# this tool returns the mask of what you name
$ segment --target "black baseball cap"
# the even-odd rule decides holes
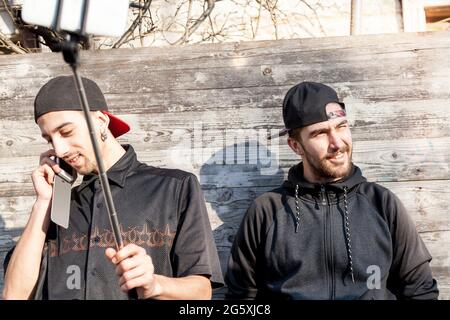
[[[320,122],[326,121],[332,117],[332,116],[326,113],[326,104],[334,102],[340,104],[345,112],[345,104],[339,101],[336,91],[325,84],[313,82],[302,82],[289,89],[283,101],[283,120],[286,127],[279,132],[279,137],[287,134],[290,130],[303,127]]]
[[[34,103],[34,116],[36,124],[38,118],[43,115],[50,112],[57,111],[71,110],[82,111],[82,109],[75,84],[75,80],[73,76],[58,76],[48,81],[39,91],[36,96]],[[82,81],[89,105],[90,111],[101,111],[108,116],[110,120],[109,124],[109,128],[114,137],[124,134],[130,130],[130,126],[124,121],[108,112],[108,108],[103,93],[95,82],[87,78],[82,77]]]

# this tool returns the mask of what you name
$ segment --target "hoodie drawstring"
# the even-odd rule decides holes
[[[300,215],[299,202],[299,198],[298,194],[299,186],[300,185],[296,184],[295,189],[295,202],[296,216],[295,229],[295,233],[299,232],[298,231]]]
[[[348,207],[347,192],[348,188],[344,186],[344,209],[345,229],[345,235],[347,246],[347,251],[349,263],[348,267],[350,271],[352,282],[355,283],[354,276],[353,263],[351,247],[351,239],[349,221],[349,212]]]

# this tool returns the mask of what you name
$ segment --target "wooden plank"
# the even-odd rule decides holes
[[[121,108],[119,115],[132,124],[132,131],[123,138],[129,141],[142,141],[146,142],[150,139],[156,144],[172,143],[178,136],[172,136],[175,131],[185,130],[185,134],[191,134],[196,125],[200,125],[207,134],[214,135],[218,134],[222,131],[233,128],[257,130],[261,128],[282,129],[281,108],[277,106],[269,108],[262,106],[228,106],[214,110],[204,105],[195,105],[191,106],[177,105],[167,109],[156,112],[150,109],[147,113],[138,115],[129,113],[124,114],[126,108]],[[447,111],[450,107],[450,100],[436,99],[438,100],[423,100],[391,102],[382,102],[366,103],[358,101],[347,103],[348,115],[351,125],[353,139],[357,141],[364,140],[380,140],[404,138],[433,138],[450,136],[450,115]],[[34,120],[24,120],[16,115],[14,120],[3,119],[0,123],[0,157],[38,154],[47,147]],[[135,111],[130,107],[130,112]]]
[[[351,78],[352,82],[371,81],[391,81],[395,80],[400,87],[402,81],[407,82],[425,78],[432,73],[434,77],[440,76],[444,79],[448,79],[449,75],[438,72],[450,68],[450,62],[445,62],[450,52],[450,48],[444,52],[430,51],[423,54],[423,60],[417,57],[397,59],[384,59],[380,60],[374,59],[372,55],[368,55],[366,60],[354,60],[350,58],[344,62],[337,62],[335,58],[333,63],[318,62],[314,63],[299,63],[279,64],[268,61],[252,66],[238,66],[224,67],[220,65],[214,68],[197,68],[189,70],[148,70],[142,72],[143,66],[138,64],[127,65],[130,77],[122,78],[127,81],[114,82],[106,70],[88,69],[83,73],[89,76],[94,77],[104,84],[104,91],[109,92],[159,92],[164,91],[239,88],[281,85],[292,85],[304,79],[308,79],[335,84],[345,82]],[[423,95],[429,94],[427,88],[423,87],[418,92]],[[441,63],[426,63],[438,59]],[[378,91],[378,96],[383,96],[383,92]],[[270,67],[270,73],[264,73]],[[343,92],[341,95],[345,96],[349,93]],[[447,95],[449,91],[445,91]]]
[[[419,232],[446,231],[450,231],[450,216],[448,213],[448,208],[450,204],[450,191],[446,188],[449,183],[445,180],[439,181],[427,181],[383,183],[382,185],[388,188],[398,196],[408,210],[410,214],[415,221]],[[205,199],[209,206],[210,217],[217,215],[222,223],[228,223],[233,225],[233,228],[237,228],[241,218],[249,206],[252,200],[264,192],[274,187],[262,187],[260,188],[221,188],[217,189],[213,188],[205,190]]]
[[[450,216],[447,209],[450,205],[450,190],[446,188],[449,183],[445,180],[436,180],[434,181],[392,182],[381,184],[396,194],[401,200],[416,223],[419,232],[450,231]],[[202,187],[212,226],[214,230],[223,225],[236,231],[243,216],[253,200],[264,192],[271,190],[278,186],[221,188],[217,188],[203,183]],[[0,210],[3,214],[0,218],[0,226],[7,229],[24,226],[35,199],[31,183],[25,185],[28,195],[0,196]],[[198,178],[202,184],[202,175]],[[278,185],[282,183],[281,178]]]
[[[435,259],[436,265],[446,265],[450,256],[450,246],[443,245],[450,242],[450,218],[444,208],[449,206],[448,201],[440,201],[431,205],[427,193],[432,199],[437,197],[435,193],[418,191],[411,195],[407,195],[398,192],[409,188],[404,186],[390,188],[402,201],[415,221],[417,229],[427,243],[436,244],[435,252],[440,254]],[[218,247],[231,247],[232,237],[237,230],[242,218],[252,199],[248,194],[253,193],[259,195],[255,190],[239,188],[218,190],[205,190],[205,197],[212,227]],[[26,197],[18,197],[0,198],[0,206],[2,213],[0,220],[0,227],[6,232],[2,234],[2,242],[0,248],[6,248],[20,232],[27,222],[31,207],[35,199],[34,195]],[[229,197],[226,205],[219,202],[213,197],[218,194],[223,198]],[[261,191],[269,188],[257,189]]]
[[[429,248],[434,252],[432,264],[434,266],[448,266],[450,255],[450,246],[448,245],[450,238],[450,230],[443,230],[445,231],[427,232],[422,232],[421,236],[424,242],[428,244]]]
[[[5,229],[0,237],[0,255],[2,254],[6,254],[14,245],[19,239],[21,234],[23,230],[23,227],[19,228]],[[3,265],[3,260],[4,259],[0,260],[0,265]]]
[[[442,94],[450,96],[448,87],[439,88],[440,95],[434,92],[430,82],[440,77],[446,83],[450,76],[444,71],[450,67],[450,63],[445,58],[450,54],[450,48],[446,50],[427,50],[415,57],[406,58],[374,59],[372,55],[367,55],[367,60],[352,60],[350,55],[344,63],[332,58],[328,63],[322,62],[309,63],[305,62],[282,64],[265,61],[256,65],[232,66],[225,68],[219,59],[217,67],[198,67],[185,70],[155,70],[146,66],[145,62],[121,65],[111,60],[105,67],[109,68],[112,62],[117,69],[113,70],[103,70],[97,65],[87,66],[82,70],[82,74],[95,79],[106,94],[132,92],[138,94],[145,93],[168,92],[180,90],[201,90],[243,88],[249,88],[265,86],[291,86],[305,79],[333,84],[343,98],[357,94],[361,96],[368,95],[367,99],[388,99],[405,97],[422,98],[443,98]],[[4,79],[0,94],[2,100],[32,97],[51,75],[56,75],[61,73],[60,67],[57,72],[49,70],[48,76],[39,79],[33,73],[22,78],[16,77],[19,82]],[[370,85],[383,88],[383,91],[368,91],[360,90],[350,91],[352,85],[361,85],[360,82],[366,82],[363,86]],[[404,91],[410,85],[416,85],[416,90]],[[389,92],[396,89],[401,91],[397,91],[395,95]],[[69,74],[68,70],[63,73]],[[393,88],[389,88],[391,83]]]
[[[197,173],[203,168],[205,182],[220,187],[248,186],[263,185],[271,179],[270,175],[278,176],[289,169],[299,158],[290,149],[285,142],[280,142],[279,146],[269,146],[273,159],[262,155],[268,150],[264,145],[260,145],[259,159],[256,147],[251,147],[244,160],[245,153],[239,152],[231,145],[225,149],[221,148],[222,142],[219,136],[211,149],[192,147],[189,140],[181,140],[170,148],[159,148],[157,144],[133,144],[141,161],[157,166],[178,168]],[[359,165],[368,178],[374,181],[400,181],[444,179],[450,179],[449,165],[450,161],[450,137],[434,139],[403,139],[391,141],[358,141],[354,143],[353,161]],[[30,181],[29,174],[37,167],[38,155],[25,157],[0,158],[0,183],[25,183]],[[215,158],[214,152],[235,155],[243,161],[239,166],[231,156],[224,166],[216,157],[218,165],[214,166],[204,166],[205,162]],[[249,163],[251,159],[248,154],[256,155],[252,160],[267,161],[267,165],[258,166],[256,162]],[[245,144],[239,143],[238,148],[245,148]],[[271,175],[264,174],[260,172],[267,172]]]
[[[424,42],[423,35],[415,36],[415,42],[393,37],[388,42],[376,43],[376,35],[371,39],[355,38],[342,48],[342,44],[334,42],[335,50],[326,50],[326,41],[318,48],[313,46],[315,41],[302,41],[260,42],[256,44],[228,44],[224,46],[216,46],[209,54],[204,51],[211,46],[199,45],[168,52],[150,48],[138,50],[120,50],[113,52],[85,52],[82,73],[95,78],[106,93],[145,92],[162,92],[192,89],[223,89],[227,88],[282,85],[287,86],[298,82],[300,73],[302,78],[333,83],[348,82],[387,80],[407,80],[411,78],[442,77],[448,79],[447,69],[450,63],[446,58],[450,49],[450,41],[445,38],[446,32],[427,36],[428,43]],[[2,70],[0,76],[3,84],[0,94],[0,99],[33,97],[41,84],[52,75],[71,72],[58,54],[37,54],[19,58],[13,61],[0,59]],[[417,96],[430,94],[423,84],[413,92],[407,93]],[[228,47],[233,53],[225,53]],[[111,70],[111,63],[116,67]],[[346,91],[341,94],[347,96]]]
[[[448,210],[450,203],[450,191],[448,188],[448,180],[436,180],[432,181],[391,182],[379,183],[396,194],[405,206],[416,223],[417,230],[422,233],[436,231],[450,231],[450,216]]]
[[[256,55],[264,55],[271,57],[279,53],[290,52],[294,55],[309,53],[314,54],[324,51],[332,55],[331,49],[337,51],[342,50],[348,54],[348,50],[353,50],[356,46],[362,54],[372,53],[374,55],[402,51],[416,51],[430,49],[444,49],[449,47],[448,30],[443,32],[411,33],[406,33],[383,35],[373,35],[316,38],[289,40],[278,40],[274,46],[274,41],[254,41],[235,43],[206,44],[183,46],[173,46],[167,51],[167,47],[137,48],[129,49],[86,51],[81,52],[83,64],[93,61],[94,64],[101,64],[111,59],[121,63],[129,63],[159,59],[159,62],[155,62],[155,67],[161,64],[169,65],[173,68],[179,68],[185,65],[192,65],[196,61],[221,60],[228,64],[226,60],[233,60],[241,58],[252,58]],[[4,68],[14,64],[19,65],[31,64],[42,57],[48,67],[55,65],[63,65],[61,54],[54,53],[44,53],[42,54],[24,55],[16,57],[13,61],[5,56],[0,56],[0,66]],[[181,60],[188,60],[180,66],[176,63]],[[36,70],[39,74],[44,74],[45,70]],[[130,55],[137,58],[130,59]]]
[[[450,137],[435,139],[407,139],[376,141],[355,141],[353,159],[362,169],[367,177],[375,181],[405,181],[422,179],[426,180],[435,179],[448,179],[449,175],[450,151],[449,145]],[[207,154],[236,153],[240,160],[244,154],[234,150],[234,145],[227,144],[226,149],[221,147],[222,143],[219,132],[215,141],[211,143],[212,148],[194,148],[190,149],[189,140],[182,140],[177,144],[168,149],[160,150],[165,155],[158,155],[157,146],[154,142],[150,151],[148,145],[134,145],[142,160],[146,162],[162,166],[179,167],[194,172],[206,162],[212,160]],[[267,181],[267,177],[262,177],[256,165],[239,167],[232,162],[227,165],[210,168],[211,173],[205,173],[205,178],[211,177],[211,183],[218,183],[222,186],[237,186],[250,185],[244,181],[248,180],[253,183],[260,179]],[[280,170],[286,171],[299,159],[287,145],[285,141],[279,141],[279,145],[274,144],[268,147],[274,158],[266,165],[270,170],[262,166],[264,171],[273,173]],[[268,148],[262,143],[259,150],[259,160],[264,162],[271,159],[262,156]],[[237,142],[239,148],[243,147],[244,137],[240,136],[241,140]],[[258,154],[254,146],[248,151],[254,155]],[[247,175],[247,171],[251,176],[243,180],[242,174]],[[203,153],[203,160],[198,156]],[[227,136],[223,141],[227,143]]]
[[[260,114],[265,111],[270,114],[264,117],[270,119],[262,125],[268,126],[272,123],[278,127],[282,125],[280,111],[283,98],[290,86],[231,89],[214,89],[195,92],[188,90],[181,90],[157,94],[129,93],[117,95],[108,95],[107,99],[113,112],[117,114],[137,115],[141,116],[144,114],[153,116],[153,123],[163,113],[181,117],[196,116],[205,112],[217,112],[217,115],[229,113],[232,109],[235,115],[244,119],[251,107]],[[383,110],[396,112],[391,117],[398,116],[397,119],[414,119],[422,114],[412,115],[416,112],[424,112],[424,116],[430,116],[416,122],[420,126],[426,124],[426,120],[430,121],[429,125],[433,128],[436,121],[444,121],[448,116],[446,112],[440,113],[441,117],[435,117],[442,108],[447,108],[450,95],[450,89],[437,89],[419,80],[398,81],[391,80],[387,81],[366,81],[362,83],[336,83],[332,85],[345,96],[344,101],[350,108],[354,107],[360,112],[362,106],[366,106],[367,110],[362,115],[368,121],[372,120],[369,112],[373,111],[376,116],[380,115],[374,108],[380,106]],[[0,100],[0,112],[2,119],[14,121],[33,120],[33,104],[34,98],[18,99]],[[448,83],[450,79],[436,79],[436,82]],[[398,109],[406,111],[404,115],[399,115]],[[430,107],[424,111],[426,102]],[[214,104],[210,101],[214,96]],[[388,112],[384,117],[390,117]],[[298,82],[303,79],[298,79],[294,82]],[[404,128],[400,123],[400,129]],[[419,130],[413,127],[412,130]],[[384,88],[381,92],[379,88]]]
[[[439,300],[450,300],[450,268],[449,266],[445,267],[432,267],[432,273],[438,284],[438,288],[440,292],[439,295]]]

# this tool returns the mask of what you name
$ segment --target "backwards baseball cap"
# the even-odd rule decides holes
[[[320,122],[326,121],[337,116],[345,115],[345,104],[339,101],[336,91],[330,87],[321,83],[311,82],[303,82],[296,85],[289,90],[286,95],[283,102],[283,120],[286,127],[279,132],[279,136],[282,136],[289,132],[290,130],[303,127]],[[341,113],[337,112],[326,113],[326,105],[333,102],[340,104],[343,109]]]
[[[49,112],[71,110],[82,111],[82,109],[75,84],[75,80],[73,76],[58,76],[47,82],[39,91],[36,96],[34,103],[34,116],[36,124],[39,117]],[[108,112],[108,107],[103,94],[97,84],[92,80],[82,77],[82,81],[89,105],[90,111],[100,111],[108,116],[110,120],[108,127],[115,138],[129,131],[130,127],[127,123]]]

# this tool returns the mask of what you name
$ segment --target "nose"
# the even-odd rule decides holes
[[[329,148],[330,153],[333,153],[337,151],[342,149],[344,146],[344,142],[340,136],[336,131],[332,130],[331,130],[329,134]]]
[[[59,158],[63,158],[67,155],[69,151],[69,147],[67,143],[64,139],[56,138],[55,138],[52,140],[52,144],[55,151],[56,156]]]

